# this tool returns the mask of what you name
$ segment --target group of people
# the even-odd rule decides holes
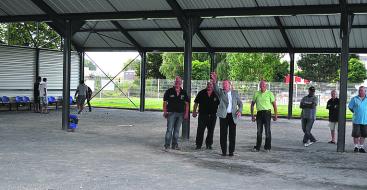
[[[38,76],[35,83],[34,84],[34,112],[39,113],[48,113],[48,101],[47,82],[47,78],[43,78],[39,76]],[[84,83],[83,79],[78,86],[74,96],[76,100],[77,104],[78,114],[79,114],[83,111],[86,99],[89,108],[89,112],[91,112],[91,106],[90,101],[92,97],[92,92],[91,88],[84,84]]]
[[[222,81],[222,89],[217,86],[217,76],[215,72],[212,72],[210,82],[208,82],[206,88],[200,91],[195,98],[192,116],[198,118],[198,123],[196,139],[196,150],[202,149],[205,129],[207,129],[207,135],[205,141],[206,149],[212,149],[213,141],[213,136],[217,117],[219,117],[220,133],[220,143],[222,156],[234,156],[236,140],[236,126],[241,115],[243,107],[241,99],[237,91],[232,88],[229,80]],[[187,94],[181,87],[183,81],[178,75],[175,79],[174,86],[165,92],[163,100],[163,115],[167,120],[164,149],[179,149],[178,145],[179,131],[183,120],[189,118],[189,106],[190,98]],[[260,89],[253,95],[251,103],[251,120],[257,123],[257,133],[256,144],[251,151],[255,152],[259,152],[261,148],[263,131],[265,128],[265,139],[264,150],[269,153],[271,149],[271,119],[276,122],[278,117],[276,100],[274,94],[267,89],[266,81],[262,80],[259,85]],[[365,137],[367,136],[367,104],[365,87],[361,86],[358,95],[352,98],[348,106],[353,113],[353,126],[352,135],[355,145],[354,152],[366,153],[363,147]],[[316,108],[318,104],[318,99],[315,95],[315,87],[311,86],[308,90],[308,95],[302,98],[299,106],[302,110],[301,117],[301,123],[304,134],[303,143],[306,148],[317,141],[311,132],[314,123],[316,119]],[[339,109],[339,99],[337,98],[336,91],[332,89],[330,101],[329,99],[326,107],[329,111],[329,123],[331,139],[328,143],[332,144],[336,144],[336,138],[335,131],[338,125]],[[254,113],[254,108],[256,104],[256,116]],[[227,143],[229,140],[228,151],[227,155]]]

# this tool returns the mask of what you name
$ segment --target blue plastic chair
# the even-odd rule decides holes
[[[11,103],[9,97],[5,96],[3,96],[2,99],[2,105],[9,105],[9,111],[11,111]]]
[[[16,96],[15,100],[16,106],[16,110],[18,111],[19,106],[24,104],[23,97],[21,96]]]
[[[72,96],[70,96],[69,101],[70,105],[74,104],[73,103],[73,99]]]
[[[24,96],[23,99],[24,104],[29,104],[29,110],[32,110],[32,103],[29,97],[28,96]]]
[[[56,108],[57,111],[58,108],[58,103],[55,97],[53,96],[48,96],[48,101],[49,105],[55,104]]]
[[[69,126],[68,130],[72,132],[74,132],[77,127],[78,129],[78,120],[79,120],[77,116],[78,115],[70,114],[69,117]]]

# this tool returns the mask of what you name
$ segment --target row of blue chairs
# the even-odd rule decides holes
[[[15,98],[15,102],[11,102],[9,97],[7,96],[3,96],[1,97],[0,98],[0,105],[9,107],[9,111],[11,111],[12,105],[13,104],[17,105],[16,106],[16,110],[18,111],[20,106],[24,106],[29,105],[29,110],[33,109],[32,108],[32,103],[29,97],[27,96],[16,96]],[[58,109],[58,105],[60,101],[59,101],[53,96],[48,96],[48,101],[49,105],[55,105],[56,107],[56,109]],[[71,105],[75,103],[71,95],[69,99],[70,105]]]

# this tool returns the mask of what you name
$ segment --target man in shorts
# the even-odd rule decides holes
[[[42,78],[39,76],[38,76],[35,83],[34,84],[34,93],[33,97],[34,112],[39,113],[40,111],[40,95],[39,86]]]
[[[366,153],[363,147],[365,139],[367,135],[367,107],[366,90],[364,86],[359,86],[358,96],[353,97],[349,103],[348,107],[351,111],[353,113],[353,117],[352,120],[353,124],[352,135],[354,143],[354,152]]]
[[[336,144],[335,135],[335,130],[338,125],[339,104],[339,99],[338,99],[336,94],[336,90],[332,90],[331,93],[331,99],[329,99],[327,103],[327,107],[326,107],[329,111],[329,126],[331,134],[331,141],[327,142],[331,144]]]
[[[84,80],[81,80],[79,85],[78,85],[77,89],[75,93],[75,97],[77,101],[77,105],[78,113],[79,114],[83,111],[84,107],[84,104],[86,99],[88,88],[84,83]]]

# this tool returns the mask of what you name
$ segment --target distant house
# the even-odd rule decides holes
[[[128,71],[124,71],[121,75],[122,75],[121,78],[123,80],[134,80],[135,78],[135,70],[126,70]]]
[[[310,81],[302,78],[298,76],[294,75],[294,83],[301,84],[306,84],[310,83]],[[290,74],[286,75],[284,79],[284,83],[288,83],[287,84],[290,82],[290,75],[288,75]]]

